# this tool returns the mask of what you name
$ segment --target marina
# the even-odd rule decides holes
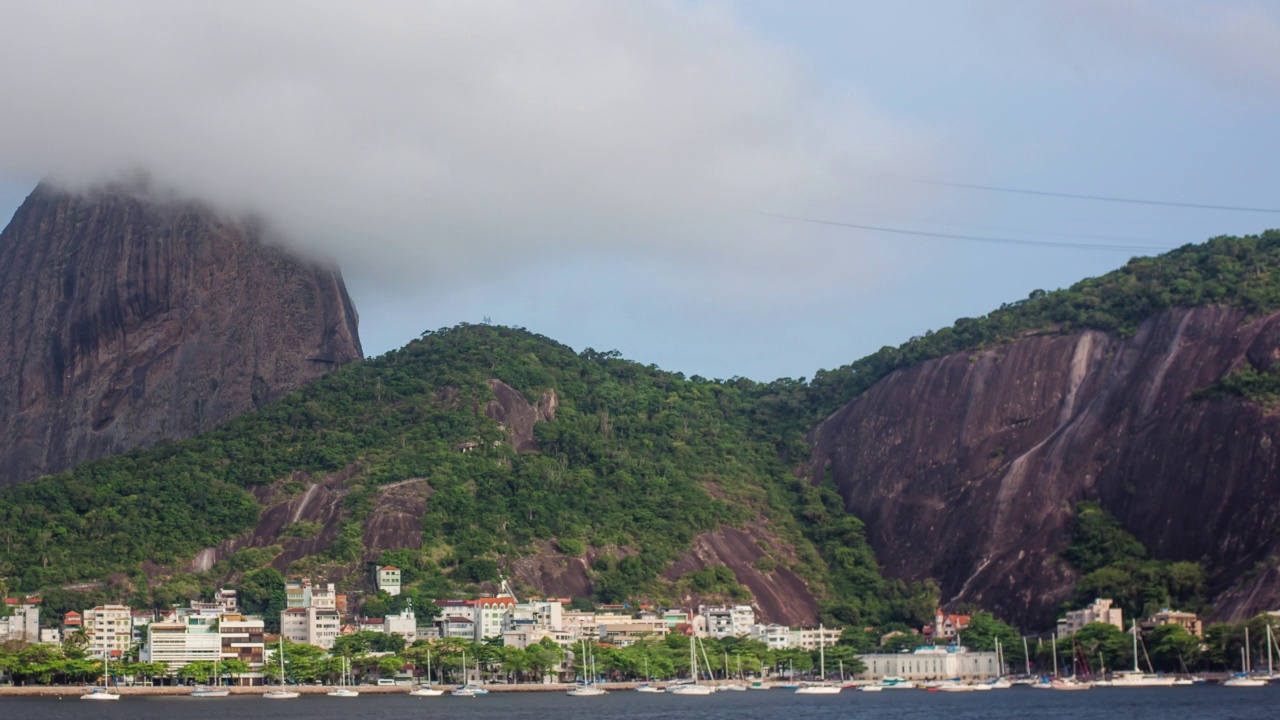
[[[809,718],[885,717],[912,720],[944,716],[965,720],[1035,717],[1164,718],[1171,720],[1227,716],[1244,720],[1273,716],[1280,689],[1268,687],[1255,692],[1241,693],[1210,685],[1181,688],[1137,688],[1125,691],[1103,690],[1073,694],[1033,692],[1018,687],[1004,692],[956,693],[918,691],[805,696],[781,690],[759,693],[724,692],[693,700],[666,693],[613,692],[588,704],[557,692],[527,693],[496,693],[463,701],[447,697],[424,699],[399,693],[364,693],[355,701],[308,693],[294,703],[267,703],[257,697],[235,694],[225,699],[203,700],[186,696],[133,697],[126,694],[120,702],[97,705],[68,704],[57,697],[0,697],[0,710],[5,716],[45,720],[76,718],[181,720],[208,717],[212,705],[222,718],[306,718],[318,720],[351,716],[351,712],[393,720],[424,717],[424,713],[447,718],[489,717],[496,713],[512,718],[572,720],[599,717],[602,712],[611,716],[749,720],[775,718],[787,713],[802,712]]]

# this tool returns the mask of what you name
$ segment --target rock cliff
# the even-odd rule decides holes
[[[1097,500],[1160,559],[1201,561],[1206,567],[1218,617],[1233,620],[1273,606],[1280,597],[1280,577],[1272,557],[1280,554],[1280,442],[1280,416],[1241,400],[1196,400],[1191,395],[1246,362],[1264,369],[1280,358],[1280,313],[1249,321],[1241,311],[1222,307],[1170,310],[1147,320],[1131,339],[1095,332],[1032,336],[992,350],[935,359],[893,373],[822,422],[811,434],[813,482],[830,473],[850,510],[866,522],[869,538],[887,574],[908,579],[936,578],[942,586],[944,602],[972,601],[1030,628],[1046,628],[1078,577],[1057,555],[1069,541],[1075,505],[1081,500]]]
[[[355,311],[338,271],[311,263],[267,243],[263,231],[252,223],[228,220],[195,203],[139,198],[140,189],[116,187],[75,195],[43,184],[29,196],[0,236],[0,485],[22,482],[96,458],[166,439],[190,436],[288,393],[336,367],[362,357]]]

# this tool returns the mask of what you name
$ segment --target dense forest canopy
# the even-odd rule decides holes
[[[1259,315],[1280,307],[1280,231],[1253,237],[1222,237],[1151,258],[1137,258],[1112,273],[1002,307],[983,318],[967,319],[807,380],[706,380],[625,360],[616,353],[573,349],[525,330],[472,324],[427,333],[398,351],[342,368],[282,400],[203,435],[81,465],[66,473],[0,491],[0,576],[9,590],[34,591],[110,577],[112,590],[140,605],[163,604],[199,594],[227,578],[257,587],[280,547],[243,550],[201,575],[178,572],[197,552],[254,528],[261,508],[250,491],[271,486],[287,493],[306,489],[289,478],[300,472],[316,479],[343,473],[343,512],[337,539],[322,552],[288,569],[312,572],[344,567],[358,577],[369,554],[361,534],[380,487],[421,477],[433,490],[422,523],[423,547],[382,556],[405,569],[409,596],[440,596],[494,580],[511,560],[542,546],[591,557],[596,600],[671,599],[694,591],[741,598],[742,588],[715,568],[672,580],[659,577],[701,532],[763,520],[790,550],[772,549],[761,569],[784,563],[810,583],[828,620],[853,625],[931,619],[938,590],[930,582],[909,586],[882,577],[860,521],[849,515],[829,482],[812,487],[794,472],[809,451],[803,437],[813,424],[894,370],[947,354],[992,346],[1032,333],[1068,332],[1087,327],[1128,335],[1146,318],[1169,307],[1222,303]],[[554,421],[536,424],[537,452],[515,452],[504,429],[483,412],[493,397],[490,380],[505,382],[534,404],[551,389],[560,401]],[[1136,555],[1085,571],[1093,574],[1149,562]],[[315,536],[319,528],[304,524],[288,529],[280,542]]]

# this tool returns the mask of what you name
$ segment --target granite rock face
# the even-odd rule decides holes
[[[1280,357],[1280,313],[1248,321],[1240,311],[1222,307],[1170,310],[1146,321],[1131,339],[1095,332],[1034,336],[988,351],[944,357],[895,372],[821,423],[811,434],[813,482],[830,473],[851,511],[867,523],[868,537],[888,575],[909,579],[936,578],[947,603],[971,601],[1030,628],[1046,628],[1079,576],[1057,556],[1069,542],[1076,503],[1097,500],[1160,559],[1204,562],[1218,618],[1237,619],[1273,606],[1280,597],[1280,576],[1273,558],[1280,555],[1280,416],[1243,400],[1200,400],[1191,395],[1247,362],[1264,369]]]
[[[277,398],[362,355],[355,311],[338,271],[302,259],[272,244],[255,223],[229,220],[195,203],[141,196],[138,188],[111,187],[76,195],[43,184],[29,196],[0,236],[0,485],[23,482],[72,467],[79,462],[198,433]]]

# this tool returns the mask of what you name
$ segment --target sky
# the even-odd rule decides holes
[[[268,218],[298,251],[339,264],[358,309],[365,354],[380,355],[431,329],[484,321],[525,327],[578,348],[618,349],[625,357],[708,378],[806,376],[1015,300],[1117,268],[1130,258],[1225,234],[1251,234],[1279,226],[1280,4],[1244,1],[1080,0],[861,3],[805,1],[528,2],[382,1],[363,3],[122,0],[113,4],[53,0],[11,3],[0,32],[0,214],[7,218],[42,178],[76,189],[141,170],[177,193]],[[1261,209],[1245,211],[1099,201],[965,188],[960,185]]]

